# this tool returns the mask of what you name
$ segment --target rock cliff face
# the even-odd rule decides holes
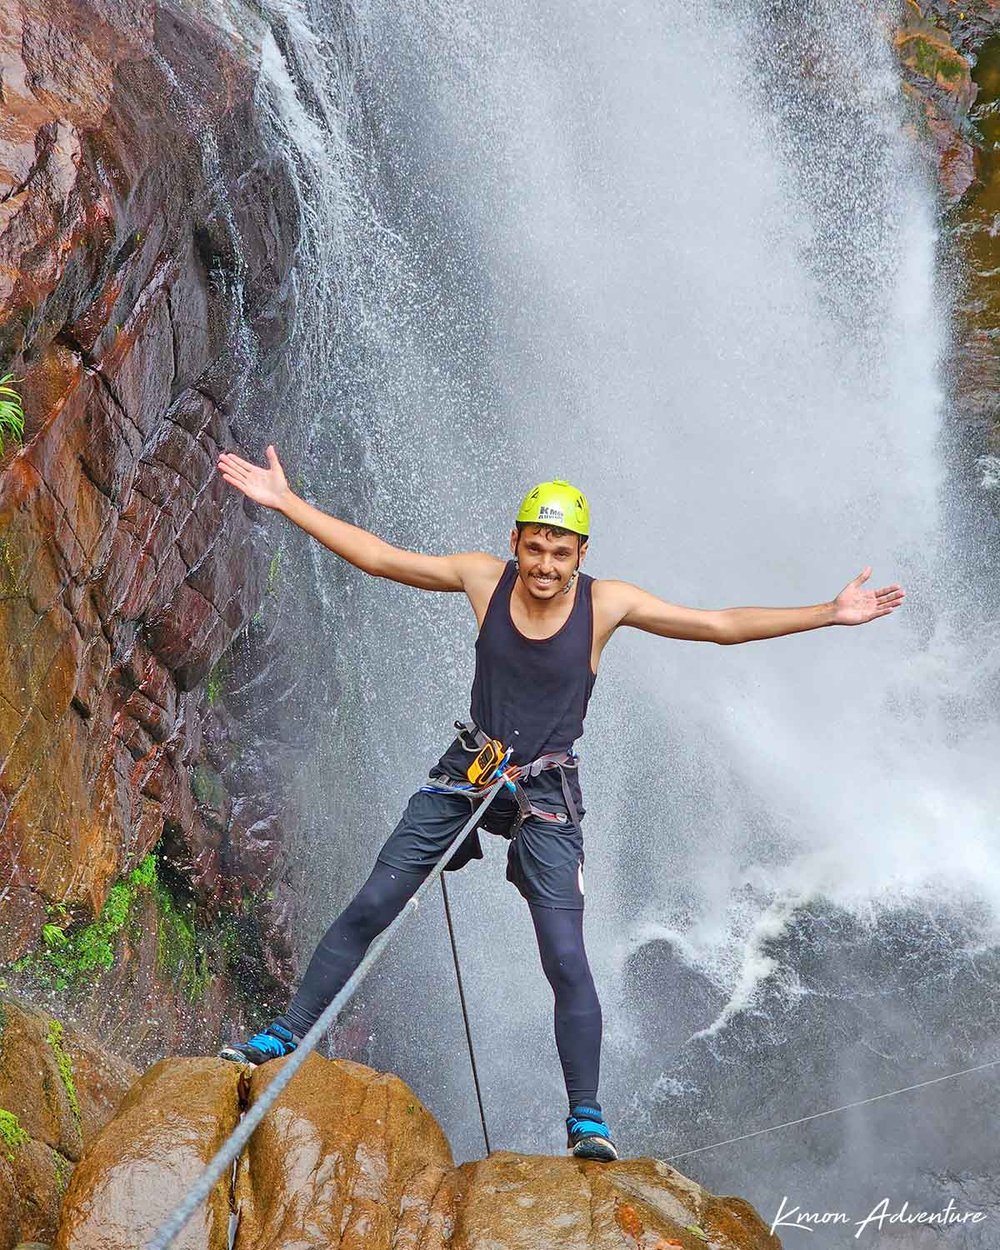
[[[231,1212],[236,1220],[234,1250],[292,1247],[302,1250],[530,1250],[780,1250],[780,1244],[746,1201],[714,1196],[660,1160],[640,1159],[610,1164],[501,1151],[457,1168],[438,1124],[401,1080],[345,1060],[328,1061],[312,1055],[264,1119],[239,1162],[234,1184],[220,1184],[181,1237],[185,1250],[227,1250]],[[118,1114],[88,1148],[68,1187],[55,1250],[124,1250],[142,1243],[172,1210],[223,1137],[273,1077],[275,1064],[255,1071],[249,1081],[231,1064],[204,1059],[161,1061],[133,1087]]]
[[[24,449],[7,447],[0,476],[0,960],[21,960],[21,981],[73,993],[81,945],[105,944],[88,970],[84,1017],[123,993],[142,1009],[116,1039],[125,1053],[214,1044],[223,1016],[238,1011],[231,954],[250,950],[258,971],[245,987],[257,995],[289,978],[276,785],[252,752],[240,756],[211,674],[233,637],[247,626],[264,593],[269,560],[263,532],[213,469],[219,450],[267,442],[270,407],[248,431],[233,428],[258,390],[277,408],[286,382],[282,354],[293,316],[291,273],[298,240],[299,212],[293,182],[256,106],[254,26],[227,37],[190,7],[146,0],[11,0],[0,13],[0,370],[16,374],[27,414]],[[127,922],[105,913],[112,889],[158,848],[158,888],[140,894]],[[187,925],[186,967],[171,958],[161,902]],[[195,975],[215,987],[195,1008],[178,983]]]
[[[959,438],[972,453],[971,487],[987,490],[1000,516],[1000,369],[995,342],[1000,316],[1000,248],[995,227],[1000,205],[1000,169],[994,148],[1000,136],[996,105],[1000,97],[1000,4],[995,0],[973,0],[969,4],[940,0],[908,0],[896,42],[907,88],[924,113],[931,143],[936,155],[946,209],[945,224],[948,250],[957,257],[959,274],[955,303],[952,368],[953,396],[960,425]]]

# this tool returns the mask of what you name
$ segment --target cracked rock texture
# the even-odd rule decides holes
[[[299,208],[289,170],[258,112],[253,32],[225,36],[192,6],[136,0],[11,0],[0,10],[0,370],[16,374],[27,414],[24,449],[8,446],[0,465],[0,963],[38,949],[43,923],[72,930],[99,915],[112,885],[158,846],[171,885],[207,931],[238,918],[240,950],[253,948],[251,994],[287,984],[292,969],[276,787],[260,752],[236,750],[232,716],[205,692],[205,679],[262,600],[269,558],[263,529],[213,468],[219,451],[267,440],[267,414],[240,432],[248,389],[279,401],[288,383],[283,352],[294,314],[291,274],[299,236]],[[123,986],[141,994],[116,1042],[122,1052],[148,1057],[167,1048],[211,1046],[241,1007],[226,966],[215,967],[215,991],[191,1011],[168,968],[156,969],[154,924],[150,977],[118,976],[131,951],[120,942],[107,984],[78,1004],[83,1020],[91,1020]]]
[[[234,1187],[221,1183],[179,1244],[187,1250],[226,1250],[230,1208],[238,1219],[234,1250],[526,1250],[781,1250],[751,1205],[738,1198],[715,1197],[662,1161],[647,1158],[606,1164],[502,1151],[456,1168],[439,1125],[400,1079],[345,1060],[327,1061],[312,1054],[262,1122],[239,1163]],[[280,1065],[266,1065],[241,1086],[240,1070],[217,1060],[163,1060],[134,1085],[120,1111],[87,1150],[69,1185],[54,1250],[125,1250],[143,1242],[178,1201],[224,1131],[237,1121],[241,1100],[251,1103],[266,1087]]]

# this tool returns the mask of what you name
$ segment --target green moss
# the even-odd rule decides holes
[[[53,920],[43,926],[39,950],[15,963],[15,970],[26,974],[42,987],[60,990],[81,989],[114,965],[117,939],[126,926],[135,922],[137,901],[152,892],[157,912],[157,966],[178,983],[188,1000],[197,1002],[213,979],[213,970],[204,939],[195,926],[192,907],[180,905],[158,875],[157,855],[151,853],[124,879],[113,886],[96,921],[74,931],[64,907],[50,908]],[[210,799],[215,792],[211,781],[215,774],[208,773],[201,800]],[[214,942],[215,947],[225,952],[225,934]],[[60,1073],[72,1079],[71,1069],[64,1073],[60,1066]]]
[[[72,1061],[64,1045],[65,1038],[63,1024],[54,1018],[50,1023],[46,1040],[53,1052],[61,1081],[74,1119],[79,1123],[81,1116],[81,1111],[74,1079]]]
[[[266,593],[273,596],[276,592],[276,586],[280,563],[281,551],[279,547],[270,560],[266,588]]]
[[[199,804],[212,808],[219,808],[225,803],[226,795],[225,787],[219,774],[204,764],[199,764],[192,770],[191,787],[195,798]]]
[[[151,853],[127,877],[113,886],[108,894],[100,914],[92,923],[74,931],[65,927],[69,917],[65,909],[57,904],[50,912],[64,923],[47,923],[41,929],[41,949],[14,964],[16,971],[26,972],[41,985],[60,990],[72,988],[81,984],[92,974],[113,967],[115,953],[114,941],[129,919],[138,894],[149,889],[156,880],[156,858]]]
[[[9,1161],[13,1160],[15,1150],[29,1141],[29,1135],[22,1127],[16,1115],[0,1108],[0,1145]]]
[[[228,674],[223,661],[221,659],[209,672],[206,679],[206,695],[209,705],[213,704],[222,692],[225,679]]]
[[[60,1198],[65,1195],[73,1169],[73,1164],[57,1151],[54,1155],[54,1161],[57,1191]]]
[[[904,44],[912,67],[916,72],[933,81],[940,78],[946,82],[958,82],[968,73],[968,66],[961,56],[933,40],[920,35],[912,35]]]
[[[265,598],[277,598],[277,584],[281,558],[281,550],[280,548],[273,553],[269,564],[265,592]],[[263,601],[251,619],[253,624],[258,625],[262,622],[264,614],[264,604]]]
[[[134,886],[141,888],[148,888],[153,886],[157,879],[157,860],[155,854],[148,854],[132,872],[129,879]]]
[[[160,970],[173,977],[179,977],[181,989],[190,1002],[201,998],[213,978],[205,947],[198,934],[189,911],[182,910],[162,883],[156,882],[155,893],[158,915],[157,946],[157,964]]]

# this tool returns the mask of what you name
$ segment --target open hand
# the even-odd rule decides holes
[[[878,617],[887,615],[901,605],[906,592],[897,583],[877,590],[862,590],[863,583],[871,576],[872,568],[868,566],[844,588],[834,601],[834,624],[851,625],[866,623]]]
[[[216,466],[226,481],[240,490],[254,502],[273,509],[278,508],[289,496],[290,492],[285,475],[273,446],[267,445],[266,454],[269,465],[267,469],[257,466],[232,453],[221,453]]]

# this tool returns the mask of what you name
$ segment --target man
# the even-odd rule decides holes
[[[466,593],[479,624],[470,720],[456,723],[459,732],[382,847],[368,880],[323,937],[287,1012],[248,1041],[222,1050],[223,1058],[256,1065],[290,1053],[359,964],[369,944],[397,915],[465,824],[479,793],[473,784],[509,767],[513,796],[505,787],[484,816],[481,828],[509,837],[507,876],[528,902],[544,972],[554,992],[556,1044],[568,1094],[567,1147],[578,1157],[610,1161],[618,1156],[597,1097],[603,1019],[583,943],[583,805],[572,746],[580,735],[603,649],[619,626],[629,626],[665,637],[730,644],[780,636],[828,625],[858,625],[889,614],[902,603],[905,592],[897,585],[866,592],[867,567],[831,602],[796,608],[693,609],[670,603],[625,582],[594,579],[581,572],[591,526],[586,498],[566,481],[544,482],[526,494],[510,536],[511,561],[476,552],[436,557],[399,549],[366,531],[328,515],[297,497],[289,488],[273,446],[267,446],[267,470],[226,452],[217,462],[224,479],[259,504],[279,511],[338,555],[365,572],[425,590]],[[454,869],[483,854],[476,832],[465,840],[448,867]]]

